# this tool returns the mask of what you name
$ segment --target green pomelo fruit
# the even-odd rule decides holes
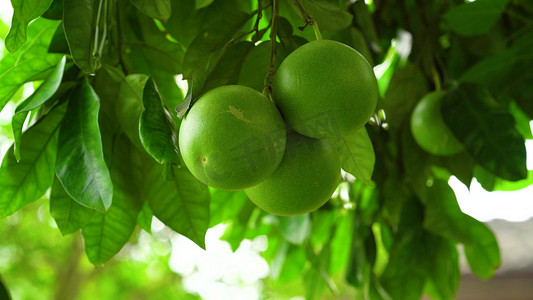
[[[251,201],[264,210],[272,214],[286,216],[302,214],[314,211],[322,206],[329,200],[339,183],[341,171],[340,160],[332,140],[326,139],[314,139],[292,132],[287,135],[287,147],[283,158],[278,168],[270,177],[259,184],[244,190]]]
[[[262,94],[248,87],[233,85],[219,87],[209,91],[203,95],[194,103],[181,123],[179,134],[179,146],[184,162],[194,176],[203,183],[216,188],[226,190],[238,190],[253,186],[270,176],[275,170],[282,159],[286,143],[286,131],[284,122],[279,112],[273,103]]]
[[[433,92],[426,95],[419,101],[415,107],[411,116],[411,131],[415,140],[420,147],[431,154],[444,156],[454,154],[460,152],[463,148],[462,144],[458,141],[443,120],[440,108],[442,99],[447,94],[441,91],[439,92]]]
[[[329,138],[341,136],[356,130],[364,125],[371,117],[376,107],[378,98],[378,88],[376,79],[371,66],[361,54],[347,45],[331,40],[316,40],[300,47],[290,54],[281,64],[276,73],[273,83],[273,99],[287,122],[297,133],[316,138]]]

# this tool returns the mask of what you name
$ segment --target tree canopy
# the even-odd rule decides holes
[[[247,0],[143,0],[10,0],[14,10],[11,26],[0,25],[6,48],[0,61],[0,111],[9,103],[16,105],[10,125],[0,127],[0,133],[14,140],[4,157],[0,169],[0,222],[5,223],[22,208],[36,201],[49,203],[50,212],[62,236],[81,233],[86,256],[94,266],[105,265],[141,230],[150,231],[153,217],[205,249],[205,231],[218,224],[227,224],[223,237],[235,250],[243,240],[266,234],[269,245],[263,256],[279,270],[270,276],[271,282],[281,285],[296,281],[304,287],[306,299],[344,294],[337,286],[351,285],[360,299],[420,299],[424,294],[434,299],[453,299],[460,281],[458,244],[474,274],[483,279],[491,278],[501,262],[497,239],[486,225],[462,212],[447,181],[452,175],[468,186],[475,177],[488,191],[518,190],[533,183],[533,177],[526,167],[525,139],[533,139],[529,123],[533,118],[533,4],[526,0],[429,1]],[[341,158],[342,180],[329,202],[313,213],[289,217],[273,216],[256,207],[242,191],[220,191],[200,183],[183,164],[177,141],[181,119],[200,96],[216,87],[233,84],[248,86],[270,97],[276,69],[284,58],[303,45],[318,38],[336,40],[358,50],[375,70],[381,99],[367,126],[334,141]],[[411,114],[423,97],[437,90],[443,96],[439,113],[445,127],[462,146],[456,154],[435,155],[420,147],[411,131]],[[29,84],[35,89],[29,96],[21,92]],[[438,129],[434,134],[441,138],[449,132]]]

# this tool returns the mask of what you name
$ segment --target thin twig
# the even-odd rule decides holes
[[[300,12],[305,23],[305,25],[303,26],[299,26],[298,28],[303,31],[308,25],[312,26],[315,33],[316,38],[321,41],[322,37],[322,36],[318,27],[318,25],[316,21],[305,9],[298,0],[293,0],[300,11]]]
[[[272,0],[272,13],[270,37],[271,47],[270,56],[269,69],[267,74],[265,78],[265,82],[263,92],[268,98],[272,92],[272,85],[273,79],[276,69],[275,60],[276,62],[276,44],[277,28],[278,14],[279,16],[278,0]]]

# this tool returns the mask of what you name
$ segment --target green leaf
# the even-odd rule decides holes
[[[503,50],[494,55],[484,58],[465,71],[460,77],[461,82],[472,82],[482,84],[489,88],[496,96],[503,92],[508,91],[516,98],[518,104],[531,116],[533,115],[531,106],[529,99],[531,99],[531,90],[526,87],[533,77],[529,71],[533,66],[533,52],[530,50],[533,46],[533,33],[529,32],[514,41],[511,47]],[[508,79],[513,77],[513,81]],[[525,100],[524,102],[519,100]]]
[[[526,152],[524,139],[515,127],[515,121],[509,113],[499,110],[490,94],[482,86],[466,83],[448,93],[443,99],[441,109],[444,120],[456,137],[464,146],[467,152],[484,168],[495,175],[507,180],[516,181],[527,177],[526,160]]]
[[[140,139],[145,149],[154,159],[160,163],[172,162],[176,163],[180,161],[177,145],[177,136],[176,129],[168,112],[163,105],[152,79],[148,80],[143,91],[143,104],[144,110],[141,115],[139,125]]]
[[[527,187],[533,184],[533,171],[529,169],[527,178],[522,180],[512,182],[510,181],[503,180],[499,178],[496,178],[495,183],[494,181],[493,191],[514,191],[522,189]]]
[[[152,162],[147,162],[146,178],[145,182],[146,190],[146,197],[154,215],[166,225],[175,231],[189,238],[199,246],[205,249],[205,236],[209,223],[209,202],[210,198],[209,191],[206,186],[199,182],[186,168],[182,167],[178,168],[167,165],[167,179],[163,174],[163,167]]]
[[[279,283],[285,283],[300,277],[304,268],[307,263],[307,259],[306,254],[303,247],[299,246],[293,245],[288,244],[286,256],[284,258],[282,267],[279,273],[275,277]]]
[[[344,8],[339,5],[339,1],[325,0],[300,0],[302,5],[310,15],[314,18],[321,29],[326,30],[339,30],[343,29],[347,27],[351,24],[353,17],[350,13],[347,12]]]
[[[223,55],[213,66],[209,66],[207,70],[207,76],[202,87],[202,92],[204,92],[219,86],[237,83],[241,67],[249,51],[254,48],[253,42],[241,41],[230,47],[226,51],[222,51]]]
[[[457,250],[455,244],[443,238],[433,235],[427,235],[428,240],[427,243],[429,247],[427,251],[431,250],[431,259],[428,259],[428,274],[426,282],[425,291],[432,299],[441,300],[454,299],[460,280],[460,274]]]
[[[115,108],[118,116],[118,120],[123,130],[133,143],[140,149],[144,149],[141,142],[139,132],[139,127],[140,117],[143,111],[143,105],[142,100],[143,88],[148,80],[148,76],[141,74],[130,74],[120,83],[119,95],[115,104]]]
[[[132,6],[127,6],[120,10],[120,23],[122,30],[122,52],[120,53],[124,66],[129,73],[143,73],[155,78],[164,73],[169,74],[177,74],[182,73],[182,67],[184,52],[180,45],[167,39],[167,33],[162,31],[157,27],[152,18],[147,17],[139,12]]]
[[[214,226],[223,222],[236,220],[240,212],[248,200],[248,199],[244,191],[226,191],[213,189],[211,190],[210,213],[210,223],[209,227],[214,227]]]
[[[172,11],[171,6],[171,0],[130,0],[130,3],[134,5],[138,9],[147,16],[153,18],[159,19],[166,20],[170,17]]]
[[[427,275],[425,261],[427,256],[424,233],[421,229],[422,212],[422,208],[416,200],[412,200],[405,205],[402,211],[402,215],[399,228],[390,251],[389,261],[385,270],[381,278],[383,286],[393,299],[411,300],[416,300],[420,299],[421,295]]]
[[[80,69],[89,74],[94,74],[99,64],[100,49],[101,45],[104,41],[100,37],[105,38],[106,28],[103,23],[108,21],[99,14],[100,9],[107,10],[104,4],[104,0],[80,0],[78,1],[65,1],[63,9],[63,23],[65,35],[74,61]]]
[[[356,177],[359,180],[367,184],[372,184],[371,180],[375,162],[375,155],[372,143],[364,126],[362,128],[350,134],[339,138],[338,145],[341,161],[341,165],[342,169]]]
[[[4,159],[0,168],[0,206],[0,216],[4,217],[12,214],[23,206],[36,200],[42,196],[51,185],[53,180],[57,149],[57,143],[59,128],[65,112],[64,105],[53,110],[23,134],[21,141],[21,161],[17,162],[13,152],[9,150]]]
[[[64,55],[59,63],[52,71],[50,74],[31,96],[30,96],[17,106],[15,113],[27,112],[32,110],[40,106],[46,102],[57,90],[61,82],[65,66],[66,60]]]
[[[20,145],[22,133],[23,126],[29,114],[29,112],[22,112],[24,113],[19,113],[14,115],[12,118],[11,125],[13,132],[14,141],[13,148],[15,157],[17,161],[21,161],[20,149]]]
[[[12,126],[15,140],[14,146],[15,156],[18,162],[21,158],[20,153],[20,136],[21,138],[23,124],[26,119],[28,112],[40,106],[50,98],[56,92],[59,87],[63,73],[66,59],[64,57],[52,72],[37,89],[34,93],[17,106],[12,122]]]
[[[464,225],[470,232],[471,237],[471,242],[464,245],[464,252],[471,269],[477,276],[484,279],[488,279],[492,277],[496,269],[500,266],[501,260],[498,244],[493,232],[483,223],[467,215],[467,221]]]
[[[5,39],[5,45],[8,51],[13,54],[27,41],[27,27],[30,22],[44,13],[49,7],[53,0],[10,0],[14,10],[11,27],[9,32]]]
[[[94,215],[96,211],[81,205],[70,197],[66,192],[57,177],[55,177],[50,194],[50,213],[54,219],[61,233],[65,235],[72,233],[80,229],[88,223]]]
[[[24,44],[21,49],[12,55],[6,55],[0,62],[0,111],[22,85],[27,82],[46,78],[48,74],[57,64],[62,56],[47,53],[48,45],[56,27],[57,27],[57,22],[39,18],[30,24],[28,28],[28,38],[33,42]]]
[[[353,213],[341,216],[336,220],[337,224],[335,232],[331,242],[331,251],[336,255],[331,256],[330,267],[330,273],[333,274],[338,272],[346,268],[350,254],[350,246],[352,242],[353,235],[352,233],[354,221]]]
[[[241,27],[251,18],[250,14],[245,13],[238,11],[232,11],[225,15],[221,15],[217,17],[217,21],[213,20],[210,27],[207,30],[200,32],[192,42],[184,56],[184,78],[189,79],[192,77],[193,71],[202,61],[207,61],[211,55],[216,54],[216,52],[224,47],[228,41],[230,41],[233,35],[238,32]]]
[[[218,86],[225,85],[233,83],[237,83],[239,71],[248,51],[253,48],[253,43],[243,41],[233,45],[227,44],[221,49],[204,59],[194,70],[187,95],[183,102],[176,107],[178,117],[183,117],[192,104],[200,95],[209,90]]]
[[[55,32],[49,45],[48,50],[51,53],[69,54],[70,56],[70,50],[65,36],[64,27],[62,26],[58,26]]]
[[[98,265],[102,264],[110,259],[119,252],[129,239],[137,223],[138,214],[142,207],[143,193],[143,186],[142,159],[141,155],[131,143],[125,135],[119,135],[115,137],[109,168],[113,185],[113,199],[112,204],[106,214],[96,214],[90,222],[81,229],[85,244],[85,250],[89,259],[94,265]]]
[[[390,125],[392,129],[396,129],[400,128],[405,120],[409,119],[412,111],[417,103],[428,91],[428,85],[424,76],[424,75],[417,65],[409,64],[404,67],[395,70],[385,94],[384,100],[381,102],[386,114],[386,120]]]
[[[284,217],[278,217],[279,221],[280,221],[281,231],[282,234],[285,239],[292,244],[301,245],[308,239],[311,231],[311,222],[308,214],[303,214],[303,215]]]
[[[41,17],[49,19],[57,20],[61,20],[63,16],[63,5],[64,1],[62,0],[53,0],[49,8],[48,9]]]
[[[148,203],[149,202],[145,202],[142,207],[138,215],[137,219],[137,223],[142,229],[151,234],[151,228],[153,216],[153,214]]]
[[[468,243],[471,237],[464,225],[466,222],[467,215],[462,212],[458,204],[454,193],[450,186],[445,181],[439,180],[433,181],[432,186],[427,188],[426,193],[422,199],[425,205],[425,209],[424,228],[434,233],[455,241],[463,243]]]
[[[6,286],[0,277],[0,299],[6,300],[10,300],[11,298],[9,294],[8,290]]]
[[[104,160],[101,136],[99,128],[98,119],[100,104],[98,97],[85,78],[81,84],[72,95],[69,101],[65,118],[59,135],[58,158],[56,168],[56,173],[66,191],[75,201],[89,208],[102,212],[107,211],[112,203],[113,188],[108,170]]]
[[[250,87],[260,92],[264,90],[265,77],[269,71],[271,44],[270,42],[263,42],[249,50],[245,57],[241,61],[242,64],[238,80],[238,84]],[[276,60],[276,69],[281,62],[287,55],[285,48],[279,43],[275,46],[277,47]]]
[[[501,16],[505,9],[509,1],[510,0],[478,0],[474,2],[467,2],[457,6],[453,7],[444,15],[444,19],[448,24],[452,30],[461,35],[467,36],[480,35],[490,30],[494,26]]]
[[[369,40],[371,44],[373,49],[376,49],[378,53],[382,51],[377,33],[376,26],[374,21],[373,16],[365,2],[356,1],[351,5],[353,6],[354,20],[362,32],[365,38]]]

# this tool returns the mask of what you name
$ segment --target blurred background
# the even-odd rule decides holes
[[[237,245],[230,244],[224,236],[228,225],[220,224],[208,230],[205,252],[186,238],[172,231],[154,218],[150,234],[141,230],[136,231],[130,241],[115,258],[102,267],[95,268],[88,261],[83,251],[82,239],[79,233],[62,237],[50,214],[47,201],[37,201],[27,206],[13,215],[0,221],[0,276],[12,294],[13,299],[94,299],[95,294],[101,299],[304,299],[304,278],[299,277],[298,270],[282,269],[283,259],[299,260],[298,254],[268,263],[264,258],[270,243],[275,242],[260,234],[252,239],[246,239]],[[462,211],[488,224],[496,234],[500,244],[502,256],[502,265],[492,280],[483,281],[472,275],[464,258],[462,262],[462,279],[456,299],[533,299],[533,235],[528,232],[533,226],[533,185],[514,192],[487,192],[474,180],[469,189],[453,177],[448,181],[456,193]],[[33,92],[35,86],[31,83],[24,86],[0,114],[0,159],[4,156],[12,141],[10,122],[16,102],[25,98]],[[12,11],[9,1],[0,1],[0,38],[4,38],[8,30]],[[342,269],[334,284],[344,298],[351,299],[356,295],[352,287],[342,285]],[[533,171],[533,141],[528,141],[528,169]],[[329,291],[324,291],[322,299],[336,299]],[[0,59],[5,52],[2,39],[0,43]],[[402,51],[403,46],[399,42],[398,51]],[[375,72],[379,76],[379,65]]]

